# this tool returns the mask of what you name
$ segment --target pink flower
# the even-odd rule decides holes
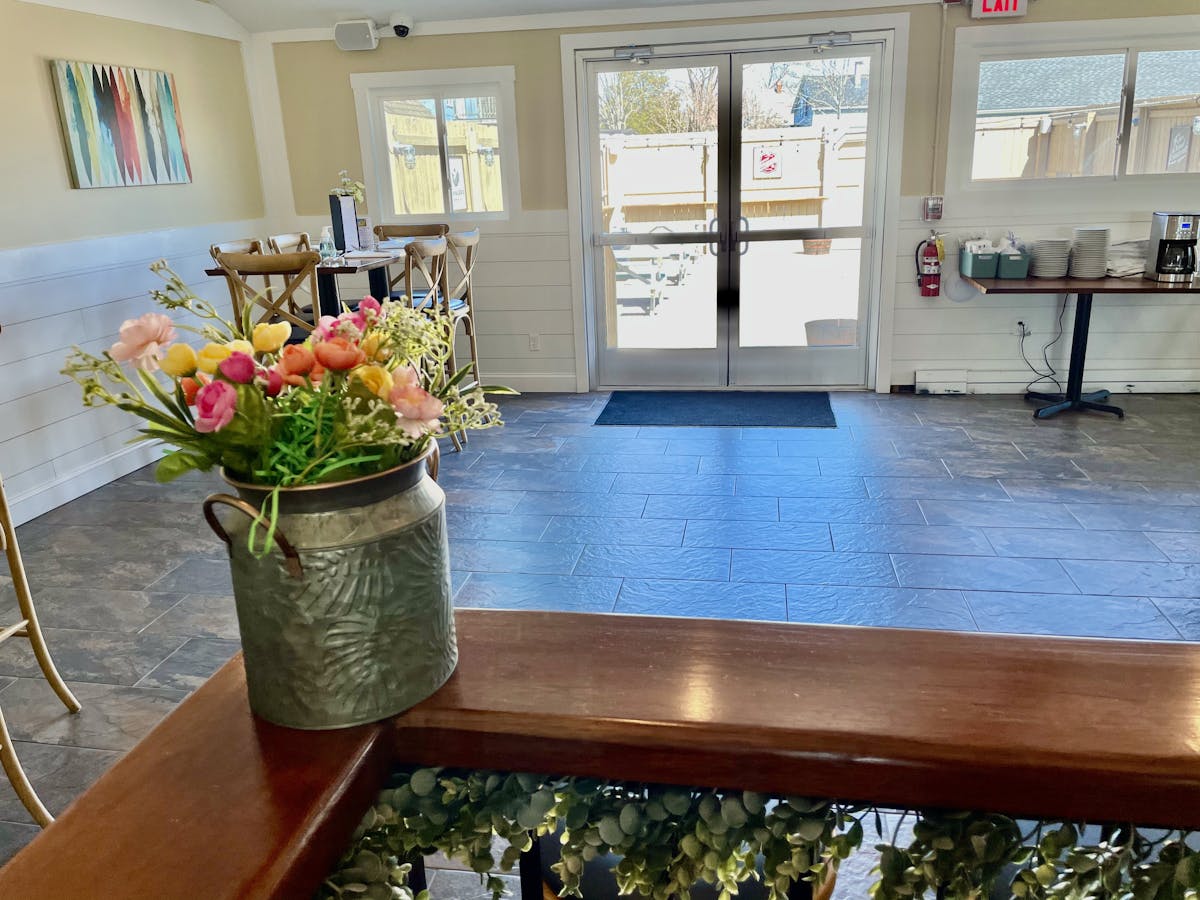
[[[320,341],[327,340],[335,336],[337,327],[339,323],[336,317],[326,315],[320,317],[315,328],[313,333],[315,339]]]
[[[159,362],[168,346],[176,339],[176,333],[171,319],[167,315],[156,313],[147,313],[136,319],[126,320],[120,327],[120,340],[110,348],[110,354],[115,361],[123,363],[133,361],[137,367],[149,372],[153,372],[159,370]]]
[[[256,381],[263,389],[267,397],[276,397],[281,393],[284,385],[284,379],[280,372],[275,368],[261,369],[256,373]]]
[[[408,436],[416,438],[428,433],[435,433],[441,430],[440,417],[444,411],[444,403],[419,386],[416,372],[410,366],[393,373],[394,385],[389,397],[391,403],[397,414],[398,425]]]
[[[249,355],[243,352],[235,351],[218,364],[218,370],[226,379],[237,384],[247,384],[253,381],[256,373],[256,365],[254,359]]]
[[[378,322],[382,317],[382,307],[379,301],[370,295],[362,299],[359,304],[359,313],[363,315],[367,323]]]
[[[324,316],[320,318],[314,331],[314,337],[316,341],[325,341],[340,337],[355,342],[361,339],[362,333],[366,326],[365,316],[360,313],[346,312],[337,317]]]
[[[229,383],[222,381],[213,381],[200,389],[196,395],[195,410],[195,429],[201,433],[210,433],[219,431],[231,422],[236,412],[237,398],[236,389]]]

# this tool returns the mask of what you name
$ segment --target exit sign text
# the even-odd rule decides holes
[[[973,0],[971,9],[973,18],[988,18],[1022,16],[1026,14],[1028,0]]]

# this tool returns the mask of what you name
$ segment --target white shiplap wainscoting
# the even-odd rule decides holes
[[[160,445],[128,443],[141,421],[114,408],[84,409],[79,386],[59,373],[72,344],[98,354],[116,340],[122,321],[156,309],[147,292],[163,282],[147,268],[155,259],[166,258],[198,295],[229,311],[229,294],[223,280],[206,276],[203,270],[210,262],[208,247],[212,242],[260,234],[262,222],[235,222],[30,247],[0,250],[0,461],[0,471],[16,523],[22,523],[161,457]]]
[[[572,300],[566,211],[528,211],[514,213],[510,220],[480,223],[481,237],[475,273],[475,312],[482,376],[486,383],[503,384],[523,392],[574,392],[577,387],[574,319]],[[366,294],[366,277],[340,279],[339,288],[344,300]],[[308,230],[315,243],[328,217],[305,217],[293,227]],[[459,365],[467,362],[466,342],[459,330]],[[531,350],[531,338],[536,338],[541,350]]]
[[[1056,335],[1062,295],[980,295],[961,282],[950,287],[961,302],[944,295],[938,298],[920,297],[916,282],[914,251],[931,227],[918,219],[919,198],[904,197],[895,292],[891,382],[895,385],[913,385],[915,370],[965,370],[970,393],[1021,393],[1033,376],[1020,357],[1016,322],[1022,319],[1033,332],[1024,343],[1030,360],[1043,369],[1041,348]],[[1195,295],[1097,295],[1093,302],[1084,390],[1105,388],[1117,392],[1179,392],[1200,390],[1200,299]],[[1067,225],[1062,217],[1028,216],[1003,221],[946,219],[934,227],[947,234],[948,256],[943,271],[958,272],[958,241],[981,234],[998,241],[1010,228],[1028,243],[1047,238],[1071,238],[1074,226],[1110,226],[1112,242],[1147,239],[1151,212],[1084,215]],[[1063,319],[1064,334],[1048,355],[1061,380],[1066,380],[1076,301],[1072,296]]]

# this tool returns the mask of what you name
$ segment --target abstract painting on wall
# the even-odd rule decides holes
[[[179,108],[179,99],[173,74],[152,70],[60,60],[51,63],[75,188],[89,188],[189,183],[193,179]]]

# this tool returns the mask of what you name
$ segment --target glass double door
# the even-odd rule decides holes
[[[597,387],[865,386],[871,286],[875,265],[872,236],[875,142],[880,44],[666,56],[628,47],[622,59],[589,60],[585,66],[589,99],[586,134],[590,172],[590,275]]]

